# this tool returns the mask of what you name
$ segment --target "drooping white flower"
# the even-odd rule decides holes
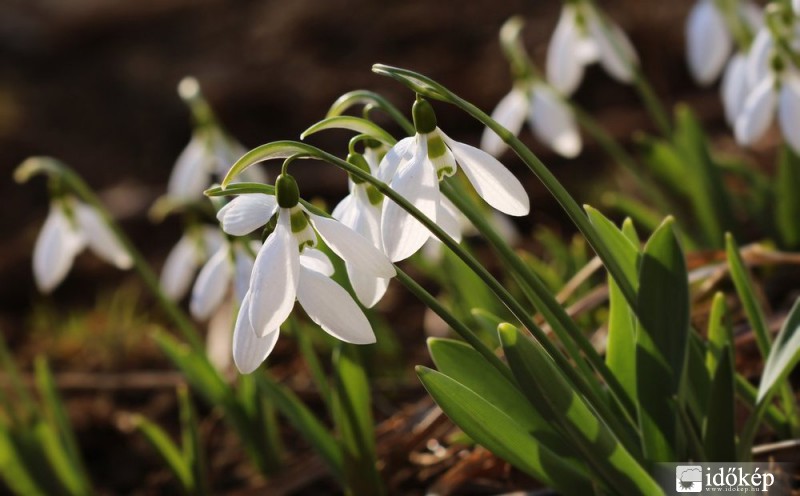
[[[800,102],[800,75],[793,69],[786,69],[782,72],[768,75],[751,90],[735,123],[735,138],[741,144],[747,146],[753,145],[765,134],[774,120],[776,111],[780,128],[784,138],[787,142],[796,152],[800,153]]]
[[[226,296],[232,291],[237,303],[241,304],[248,287],[254,261],[254,257],[250,253],[241,243],[233,243],[225,241],[208,260],[200,271],[192,291],[190,303],[190,310],[193,316],[199,320],[208,320],[223,302]],[[261,243],[255,243],[256,252]]]
[[[372,245],[363,237],[336,220],[315,215],[307,211],[294,200],[281,201],[281,180],[295,182],[288,176],[282,175],[276,184],[279,204],[275,229],[266,239],[255,260],[249,288],[244,298],[234,331],[234,362],[242,373],[253,372],[274,347],[280,327],[292,311],[295,301],[299,302],[308,316],[324,330],[336,338],[350,343],[365,344],[374,342],[374,334],[368,321],[358,305],[343,288],[331,279],[333,268],[326,256],[314,248],[319,235],[331,250],[348,263],[359,264],[360,269],[376,277],[389,278],[395,275],[394,268],[385,255]]]
[[[368,183],[350,178],[349,183],[350,193],[342,199],[333,211],[332,216],[343,224],[362,236],[378,249],[383,251],[383,244],[381,234],[381,216],[382,204],[384,200],[383,195]],[[358,264],[345,261],[347,273],[359,301],[367,307],[371,307],[381,299],[387,290],[389,282],[389,278],[381,278],[361,271]],[[373,175],[377,175],[380,158],[378,150],[368,146],[362,155],[352,154],[348,156],[348,162],[356,164],[365,169]]]
[[[578,87],[583,77],[585,66],[598,61],[610,75],[621,82],[630,83],[634,76],[634,65],[638,63],[638,58],[631,42],[619,26],[603,16],[590,1],[567,2],[562,9],[561,15],[548,47],[546,67],[547,80],[564,95],[571,95]]]
[[[726,120],[730,126],[734,126],[736,119],[742,108],[749,89],[747,74],[747,57],[741,53],[737,53],[729,61],[723,76],[720,89]]]
[[[62,281],[71,267],[75,256],[87,247],[102,259],[121,269],[128,269],[134,264],[132,259],[96,209],[73,198],[64,197],[51,202],[50,210],[34,247],[33,262],[34,277],[39,290],[44,293],[49,293]]]
[[[219,230],[209,226],[192,228],[185,233],[169,253],[162,269],[160,280],[160,285],[165,294],[173,300],[180,300],[188,291],[197,271],[223,243],[224,239]]]
[[[436,120],[431,105],[426,100],[418,100],[414,105],[415,136],[402,139],[388,152],[381,162],[377,176],[434,222],[438,222],[438,213],[441,209],[438,182],[446,176],[454,175],[459,165],[479,195],[492,207],[509,215],[520,216],[529,213],[529,200],[526,192],[517,178],[496,159],[482,150],[451,139],[436,126]],[[393,201],[385,201],[383,205],[381,230],[384,249],[392,262],[407,258],[420,249],[430,236],[430,232],[421,223]]]
[[[554,90],[541,81],[528,81],[515,84],[514,88],[500,101],[492,113],[491,117],[514,134],[518,135],[523,123],[526,119],[537,138],[559,154],[567,158],[573,158],[580,153],[582,142],[573,113]],[[487,127],[484,131],[481,140],[481,148],[494,156],[499,156],[508,146],[494,131]]]
[[[713,0],[699,0],[692,8],[687,20],[686,31],[686,53],[691,75],[699,84],[708,85],[717,79],[729,58],[734,45],[733,35],[726,19],[726,14],[720,10],[719,4]],[[752,1],[737,1],[730,5],[736,11],[728,14],[739,17],[734,21],[743,23],[747,28],[753,31],[758,30],[763,22],[761,11]]]

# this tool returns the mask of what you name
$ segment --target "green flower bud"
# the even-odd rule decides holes
[[[291,208],[295,206],[299,203],[299,188],[294,178],[287,174],[282,174],[278,176],[275,186],[276,197],[278,204],[281,208]]]
[[[412,108],[412,112],[413,120],[416,132],[420,134],[427,134],[434,131],[437,126],[437,122],[434,110],[430,103],[422,98],[418,98],[415,102]]]

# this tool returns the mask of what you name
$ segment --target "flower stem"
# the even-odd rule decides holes
[[[135,247],[119,226],[93,191],[88,186],[81,177],[60,161],[49,157],[31,157],[21,164],[15,172],[15,179],[19,182],[25,182],[34,175],[43,173],[62,182],[62,184],[73,191],[81,200],[95,208],[107,226],[133,260],[134,267],[151,293],[156,299],[163,310],[176,326],[186,341],[196,350],[200,350],[204,348],[198,332],[184,312],[170,299],[162,291],[157,277],[141,254]]]

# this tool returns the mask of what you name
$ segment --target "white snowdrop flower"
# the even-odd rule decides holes
[[[332,216],[340,222],[365,238],[374,246],[383,252],[383,244],[381,234],[381,218],[382,204],[384,200],[383,195],[372,185],[351,176],[349,182],[350,193],[341,201],[332,212]],[[361,303],[367,307],[372,307],[382,298],[388,287],[390,279],[377,277],[367,272],[360,270],[359,265],[345,261],[346,269],[355,293]],[[352,153],[348,156],[347,161],[376,176],[379,162],[377,152],[374,148],[367,147],[363,156]]]
[[[209,226],[192,228],[184,234],[168,255],[163,266],[160,278],[161,288],[168,297],[174,300],[180,300],[188,291],[197,271],[224,242],[224,238],[219,230]]]
[[[133,264],[133,260],[103,219],[99,212],[94,208],[73,198],[59,198],[51,203],[50,210],[34,247],[33,260],[33,270],[36,283],[41,292],[49,293],[63,280],[71,267],[76,255],[87,247],[102,259],[121,269],[129,269]]]
[[[800,15],[800,0],[792,0],[792,6],[794,11],[796,15]]]
[[[477,192],[490,206],[507,214],[517,216],[526,215],[529,211],[529,199],[523,187],[514,175],[492,156],[482,150],[451,139],[437,127],[435,115],[429,103],[419,98],[413,108],[413,112],[416,134],[400,141],[388,152],[381,162],[377,176],[434,222],[439,222],[437,213],[441,208],[438,182],[446,176],[454,175],[459,165]],[[431,235],[427,228],[393,201],[383,201],[381,226],[383,246],[392,262],[406,259],[420,249]]]
[[[249,289],[244,298],[234,330],[233,352],[235,365],[243,373],[250,373],[263,361],[275,345],[279,328],[291,313],[295,301],[299,302],[308,316],[324,330],[338,339],[355,344],[369,344],[375,341],[374,333],[364,313],[350,295],[330,277],[333,273],[332,265],[325,255],[314,248],[319,235],[331,250],[348,263],[359,264],[360,269],[376,277],[387,278],[396,275],[390,260],[366,239],[338,221],[312,214],[298,204],[299,196],[296,183],[290,175],[282,174],[275,183],[278,204],[276,226],[259,251],[254,264]]]
[[[723,76],[720,89],[726,120],[730,126],[734,126],[736,119],[740,112],[748,92],[749,88],[747,76],[747,57],[741,53],[737,53],[729,61]]]
[[[638,63],[638,58],[631,42],[622,30],[615,24],[603,16],[590,1],[567,2],[562,9],[561,15],[548,47],[546,67],[547,80],[564,95],[571,95],[578,87],[583,77],[585,66],[598,61],[610,75],[621,82],[628,83],[632,81],[634,76],[634,65]]]
[[[523,123],[526,119],[537,138],[559,154],[567,158],[573,158],[580,153],[582,142],[574,116],[571,110],[554,90],[541,81],[517,82],[514,87],[498,104],[492,113],[491,117],[514,134],[518,135]],[[494,131],[487,127],[484,131],[481,140],[481,148],[494,156],[499,156],[508,146]]]
[[[231,165],[246,152],[243,146],[228,136],[223,131],[212,124],[208,124],[196,130],[189,143],[177,159],[168,182],[167,195],[181,201],[190,201],[197,200],[203,197],[203,191],[217,181],[224,177]],[[251,167],[240,176],[239,181],[244,182],[264,182],[267,178],[259,167]]]
[[[800,136],[798,132],[800,128],[800,75],[793,69],[785,69],[769,74],[752,89],[745,100],[743,107],[735,122],[735,138],[742,145],[749,146],[758,141],[766,132],[774,120],[776,110],[780,129],[786,142],[797,152],[800,153]]]
[[[718,3],[713,0],[700,0],[691,8],[686,27],[686,51],[690,72],[695,81],[703,85],[708,85],[718,78],[729,57],[734,45],[734,39],[725,17],[725,13],[721,11]],[[757,31],[763,23],[761,12],[757,5],[749,1],[737,1],[731,6],[737,11],[731,15],[737,15],[747,28],[753,31]]]
[[[200,271],[192,291],[190,303],[190,310],[193,316],[199,320],[208,320],[223,302],[226,297],[232,290],[238,304],[242,303],[249,284],[249,280],[254,262],[254,258],[246,248],[239,243],[224,242],[208,260]]]

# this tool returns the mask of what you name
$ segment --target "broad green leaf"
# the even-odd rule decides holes
[[[396,143],[396,139],[382,128],[370,120],[352,116],[337,116],[333,117],[329,117],[311,126],[301,134],[301,140],[309,136],[323,130],[334,129],[344,129],[354,131],[361,134],[365,134],[381,142],[390,147]]]
[[[192,471],[183,455],[183,452],[163,429],[143,416],[137,415],[134,418],[134,423],[136,427],[143,435],[148,442],[156,451],[176,478],[186,494],[194,494],[195,484]]]
[[[713,377],[719,360],[726,346],[733,348],[734,344],[733,337],[733,331],[727,313],[727,309],[725,301],[725,295],[718,291],[714,296],[709,317],[708,327],[707,331],[708,343],[706,358],[706,366],[711,377]]]
[[[708,461],[717,462],[730,462],[736,460],[735,389],[734,379],[733,352],[731,346],[724,346],[718,360],[711,384],[706,416],[703,428],[703,440],[704,448]]]
[[[75,496],[82,496],[91,493],[91,490],[86,486],[81,474],[71,462],[69,453],[66,450],[56,430],[53,426],[42,421],[37,423],[33,428],[33,431],[42,453],[52,469],[59,483],[67,494]]]
[[[701,426],[707,414],[707,406],[712,376],[706,367],[707,347],[701,337],[694,331],[689,334],[685,370],[678,399],[678,404],[692,414],[692,418]]]
[[[425,388],[450,419],[474,440],[524,472],[565,494],[595,494],[591,480],[573,463],[569,463],[542,445],[523,427],[518,423],[519,419],[511,416],[470,389],[444,374],[418,365],[417,373]]]
[[[602,198],[604,206],[611,210],[616,210],[633,219],[637,225],[643,228],[645,232],[653,232],[661,224],[662,216],[657,210],[634,198],[624,194],[614,193],[604,193]]]
[[[638,315],[640,324],[637,336],[637,395],[640,407],[640,425],[646,457],[654,462],[670,462],[675,458],[676,420],[671,399],[678,394],[687,351],[687,338],[689,331],[689,302],[688,277],[684,256],[673,231],[673,219],[668,217],[645,244],[639,271]]]
[[[260,390],[276,407],[282,414],[313,448],[316,453],[326,462],[333,476],[343,483],[343,457],[335,439],[328,430],[291,390],[277,383],[269,376],[260,373],[255,375],[257,384]]]
[[[618,228],[599,211],[588,205],[584,205],[584,209],[588,215],[590,221],[598,234],[613,252],[624,272],[624,276],[634,289],[638,288],[637,279],[637,275],[638,249],[630,239]]]
[[[376,451],[370,389],[369,384],[360,354],[360,349],[354,345],[340,343],[334,352],[333,363],[334,378],[333,401],[333,416],[340,439],[340,447],[343,457],[345,485],[348,493],[355,495],[366,494],[377,495],[385,493],[376,465]]]
[[[749,273],[739,252],[739,248],[732,235],[729,232],[726,236],[726,251],[731,277],[756,339],[756,342],[764,359],[768,356],[770,348],[770,342],[766,319],[758,300]]]
[[[598,419],[583,399],[570,385],[564,374],[538,344],[521,334],[519,330],[508,324],[502,324],[498,329],[503,347],[510,366],[520,388],[536,408],[550,411],[545,416],[554,420],[571,443],[574,450],[581,453],[582,457],[613,492],[630,495],[658,495],[664,492],[603,422]]]
[[[21,496],[36,496],[48,494],[38,483],[42,480],[36,478],[30,471],[28,466],[26,466],[24,458],[18,451],[10,432],[3,422],[0,422],[0,473],[5,483],[12,492]]]
[[[800,157],[788,145],[784,145],[780,154],[774,186],[774,207],[775,223],[783,245],[789,248],[800,248],[800,193]]]
[[[795,303],[784,323],[771,350],[764,367],[758,392],[758,402],[762,401],[770,390],[777,384],[783,382],[800,359],[800,298]]]

